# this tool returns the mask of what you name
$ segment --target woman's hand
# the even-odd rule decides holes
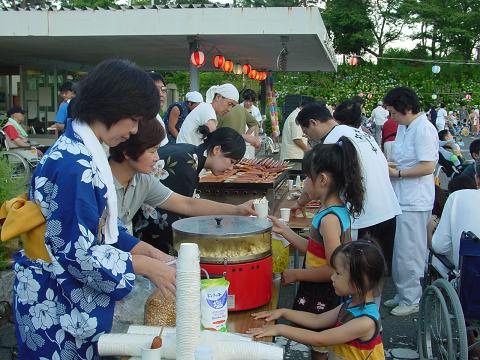
[[[257,214],[254,209],[253,204],[253,200],[250,200],[242,204],[236,206],[238,214],[240,215],[247,216],[252,215],[256,216]]]
[[[285,235],[289,229],[290,230],[288,226],[281,220],[273,216],[268,216],[268,218],[272,221],[273,227],[272,226],[272,231],[280,235],[285,236]]]
[[[394,178],[398,178],[399,172],[396,167],[389,166],[388,168],[389,172],[389,176]]]
[[[297,281],[296,272],[297,269],[286,269],[282,274],[282,279],[281,277],[282,284],[289,284],[293,283]]]
[[[161,261],[155,261],[149,272],[147,276],[157,287],[165,298],[174,298],[176,294],[176,270],[172,267],[167,265]]]
[[[254,328],[247,330],[247,333],[251,335],[256,338],[275,336],[277,336],[281,335],[280,332],[283,325],[266,325],[260,328]]]
[[[171,261],[175,259],[174,257],[165,253],[151,245],[143,241],[139,241],[131,250],[131,254],[134,255],[142,255],[155,259],[159,260],[166,263]]]
[[[264,311],[257,313],[252,313],[251,316],[256,320],[264,319],[266,321],[273,321],[283,317],[283,309],[275,309],[277,310],[268,311]]]

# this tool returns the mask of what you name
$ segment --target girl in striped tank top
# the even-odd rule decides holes
[[[315,314],[287,309],[280,309],[252,314],[257,319],[264,319],[271,322],[282,317],[298,325],[312,330],[285,325],[266,325],[262,328],[252,329],[248,331],[252,336],[259,338],[267,336],[283,336],[292,340],[317,347],[328,347],[328,360],[384,360],[384,354],[383,344],[380,334],[380,314],[374,301],[374,297],[380,289],[386,272],[386,265],[381,250],[371,241],[359,240],[354,242],[344,243],[335,250],[330,258],[334,269],[332,279],[336,294],[347,300],[332,310],[321,314]]]
[[[273,231],[282,235],[294,246],[300,251],[305,253],[305,260],[303,269],[288,269],[282,275],[283,283],[299,282],[299,288],[294,302],[293,309],[318,314],[324,313],[337,307],[339,303],[339,298],[335,293],[331,279],[333,272],[330,260],[331,255],[338,246],[351,240],[350,231],[350,215],[356,216],[361,213],[363,204],[364,194],[361,171],[356,149],[352,142],[347,137],[342,137],[336,144],[321,144],[317,145],[305,155],[302,165],[303,172],[307,175],[304,190],[311,200],[319,200],[322,205],[319,211],[312,220],[310,231],[310,237],[306,239],[298,235],[277,219],[272,217]],[[312,360],[326,359],[327,349],[314,348],[312,354]]]

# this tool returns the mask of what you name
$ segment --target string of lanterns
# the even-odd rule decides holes
[[[251,79],[259,81],[263,81],[267,78],[268,74],[266,71],[261,71],[253,69],[249,63],[243,64],[238,63],[234,64],[232,60],[227,59],[221,55],[216,55],[212,57],[212,65],[217,69],[221,69],[225,72],[228,73],[232,72],[237,75],[247,75]],[[197,50],[191,53],[190,60],[191,64],[197,68],[204,66],[206,62],[206,58],[204,52]]]

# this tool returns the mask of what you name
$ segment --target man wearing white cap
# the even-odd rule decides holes
[[[383,102],[379,101],[376,108],[372,111],[371,119],[375,124],[375,138],[377,142],[380,146],[381,143],[382,133],[383,126],[386,121],[388,117],[389,113],[383,106]]]
[[[201,103],[203,103],[203,97],[200,93],[196,91],[191,91],[193,92],[188,92],[185,96],[186,101],[182,102],[176,102],[170,105],[167,110],[163,118],[169,143],[175,143],[179,132],[185,119],[191,111],[197,107]]]
[[[226,114],[238,103],[239,97],[239,93],[235,86],[228,84],[218,85],[210,87],[206,94],[206,102],[200,104],[187,115],[179,132],[177,138],[177,143],[187,143],[199,146],[207,134],[215,130],[217,126],[217,116],[221,116]]]

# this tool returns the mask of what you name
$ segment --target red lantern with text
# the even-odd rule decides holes
[[[469,101],[473,98],[472,97],[471,94],[466,94],[465,97],[466,100]]]
[[[190,58],[191,64],[198,68],[202,67],[205,63],[206,60],[205,55],[202,51],[197,50],[192,53]]]
[[[257,74],[257,70],[253,69],[249,72],[249,78],[251,79],[255,79]]]
[[[263,75],[263,76],[262,80],[266,80],[268,76],[268,72],[264,72]]]
[[[242,70],[243,74],[248,75],[249,75],[249,74],[252,69],[250,65],[250,64],[247,63],[242,66]]]
[[[356,66],[357,65],[359,61],[357,57],[350,57],[348,61],[349,65],[354,66]]]
[[[225,57],[221,55],[217,55],[212,58],[212,63],[214,67],[218,69],[222,67],[225,61]]]
[[[231,60],[226,60],[222,67],[224,71],[228,73],[228,72],[232,72],[234,64],[233,63]]]

